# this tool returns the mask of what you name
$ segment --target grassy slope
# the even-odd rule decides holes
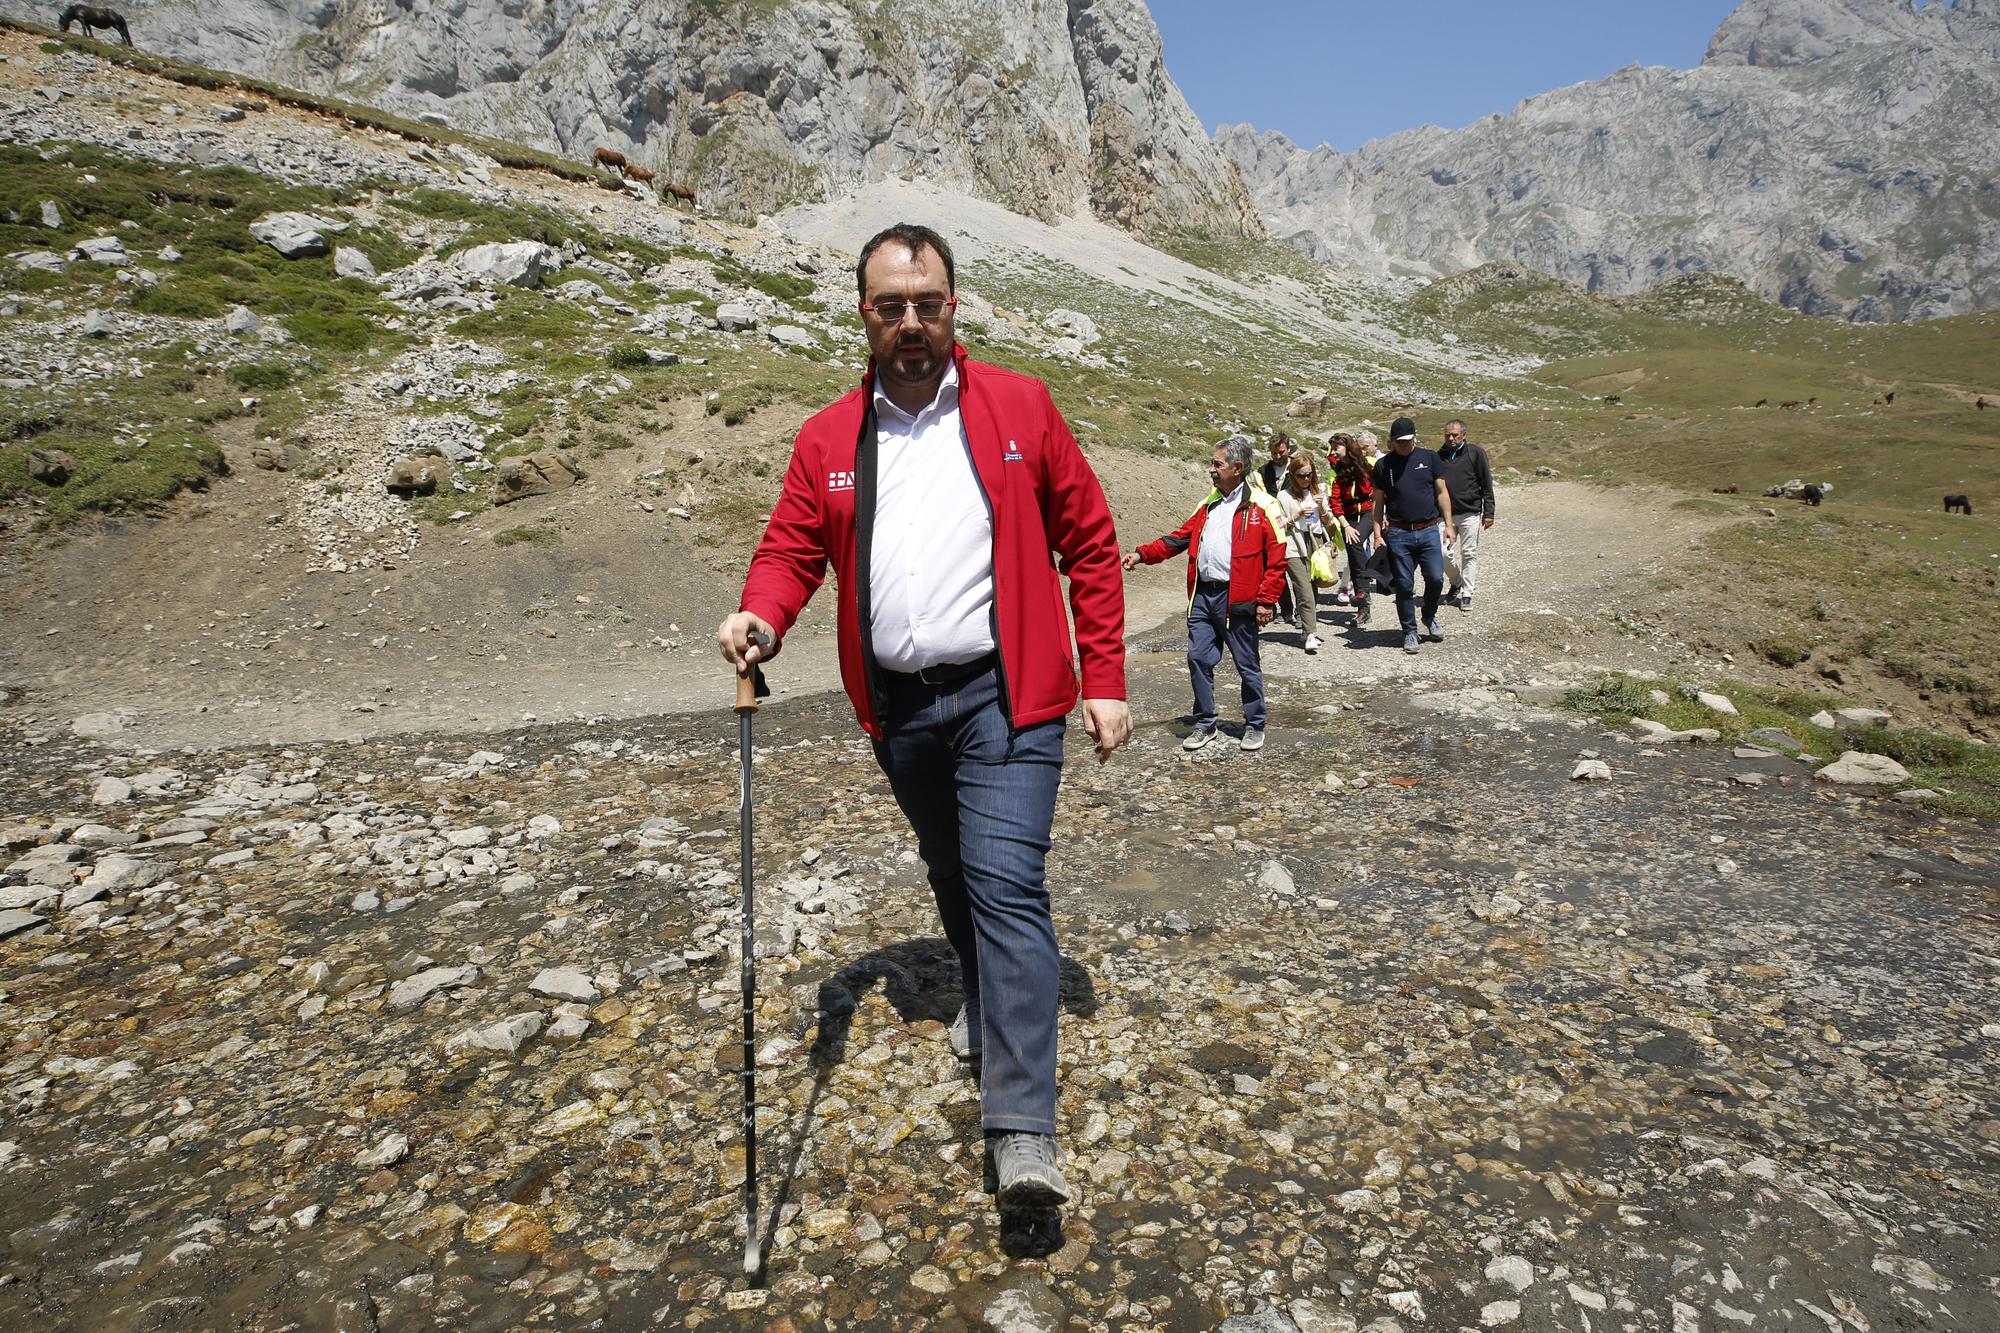
[[[1688,588],[1691,617],[1714,619],[1713,647],[1758,650],[1797,679],[1906,689],[1959,716],[2000,717],[2000,566],[1989,512],[2000,500],[1991,488],[2000,460],[2000,312],[1890,327],[1836,324],[1773,308],[1719,279],[1669,285],[1643,297],[1604,301],[1543,278],[1454,300],[1433,296],[1417,304],[1472,337],[1519,340],[1554,357],[1535,378],[1577,396],[1564,404],[1478,418],[1475,431],[1502,463],[1530,472],[1540,465],[1607,483],[1665,483],[1688,491],[1688,502],[1747,517],[1713,537],[1705,557],[1715,576]],[[1836,484],[1821,508],[1761,497],[1763,488],[1793,478]],[[1980,512],[1973,521],[1941,513],[1942,494],[1969,492]],[[1732,485],[1741,494],[1715,497],[1714,488]],[[1982,391],[1996,407],[1975,409]]]

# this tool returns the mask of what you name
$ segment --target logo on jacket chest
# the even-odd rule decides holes
[[[852,491],[855,485],[854,472],[850,470],[828,472],[827,487],[830,492],[845,491]]]
[[[1010,439],[1007,444],[1007,448],[1002,457],[1003,462],[1024,461],[1024,455],[1019,451],[1017,443]]]

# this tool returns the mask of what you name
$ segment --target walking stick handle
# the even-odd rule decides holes
[[[759,700],[768,696],[770,692],[759,665],[753,663],[748,670],[739,672],[736,677],[736,695],[734,709],[740,714],[757,712]],[[771,645],[770,638],[760,631],[753,631],[749,636],[750,642],[758,648],[760,657],[769,653]]]

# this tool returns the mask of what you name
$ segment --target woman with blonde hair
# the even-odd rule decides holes
[[[1310,454],[1297,454],[1290,459],[1285,482],[1274,497],[1286,522],[1286,567],[1296,609],[1296,623],[1304,635],[1304,651],[1314,654],[1322,644],[1317,632],[1317,594],[1310,571],[1313,552],[1330,540],[1329,529],[1333,517],[1325,491],[1319,482],[1317,469]]]

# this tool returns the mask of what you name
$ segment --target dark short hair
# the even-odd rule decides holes
[[[865,268],[876,249],[885,242],[896,242],[908,248],[914,256],[928,247],[941,258],[946,269],[948,293],[955,293],[955,262],[950,246],[938,232],[922,224],[898,223],[875,234],[863,246],[855,269],[859,298],[866,302]]]

